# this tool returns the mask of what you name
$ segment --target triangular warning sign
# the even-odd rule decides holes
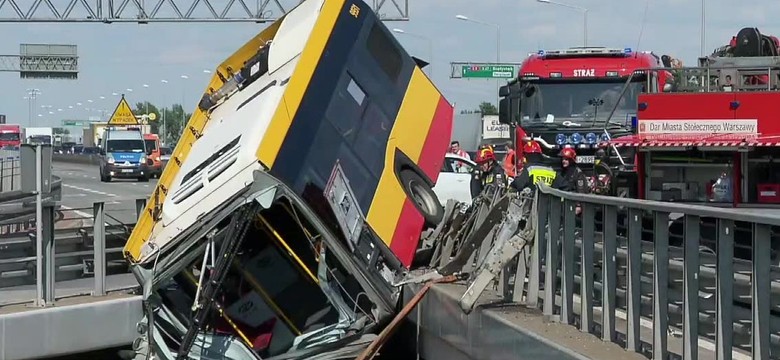
[[[111,117],[108,122],[109,125],[138,125],[139,123],[132,111],[131,108],[125,99],[123,95],[119,103]]]

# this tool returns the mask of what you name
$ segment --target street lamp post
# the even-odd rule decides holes
[[[33,110],[36,106],[36,102],[37,96],[41,94],[40,90],[36,88],[31,88],[33,89],[27,89],[27,95],[29,111],[29,120],[30,126],[33,126],[33,115],[32,117]]]
[[[501,33],[499,24],[490,23],[472,19],[466,16],[462,15],[455,15],[456,19],[463,21],[472,22],[479,24],[488,26],[492,26],[496,28],[496,65],[500,64],[500,33]],[[500,77],[497,81],[497,87],[496,94],[497,98],[496,107],[498,107],[500,101],[498,93],[501,83]]]
[[[180,127],[182,130],[186,125],[184,105],[185,97],[185,93],[186,85],[182,85],[182,96],[181,111],[182,109]],[[180,78],[186,80],[189,78],[187,75],[181,75]]]
[[[167,141],[166,114],[166,109],[168,108],[163,108],[162,113],[162,141],[164,145],[167,145]],[[165,79],[161,79],[161,83],[166,84],[169,82]]]
[[[583,46],[587,47],[588,35],[587,36],[588,30],[588,9],[583,7],[572,5],[551,0],[537,0],[537,2],[548,4],[555,5],[580,11],[583,13],[584,21],[583,35],[584,39]]]
[[[429,77],[433,78],[433,61],[434,63],[433,56],[434,56],[432,48],[433,48],[433,43],[431,39],[427,37],[420,35],[412,33],[406,32],[404,29],[395,28],[391,31],[401,34],[409,35],[410,36],[424,40],[428,42],[429,62],[429,69],[428,73]]]

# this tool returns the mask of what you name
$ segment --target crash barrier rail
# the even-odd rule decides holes
[[[19,189],[14,191],[0,192],[0,205],[2,208],[0,211],[0,236],[27,231],[29,229],[33,227],[36,209],[35,206],[36,194],[24,193]],[[60,177],[52,175],[51,192],[42,195],[42,200],[44,204],[56,205],[61,199],[62,182]]]
[[[666,68],[646,70],[657,76],[647,77],[646,89],[654,89],[651,82],[662,72],[667,72],[673,75],[671,92],[716,92],[739,91],[762,91],[777,90],[780,83],[780,64],[772,66],[767,66],[763,57],[758,57],[754,59],[746,58],[739,58],[742,63],[753,59],[756,63],[753,65],[698,67]],[[656,90],[651,92],[660,92],[662,87]]]
[[[459,304],[468,313],[485,288],[494,285],[506,301],[541,309],[542,314],[562,323],[577,326],[582,330],[656,359],[666,359],[672,353],[685,359],[708,358],[702,351],[712,351],[720,359],[740,358],[767,359],[780,357],[780,269],[770,263],[772,248],[771,233],[780,223],[780,216],[758,215],[727,209],[562,192],[542,185],[533,198],[515,194],[482,196],[468,209],[448,202],[445,221],[425,239],[424,243],[431,253],[430,265],[444,275],[459,272],[469,272],[468,288]],[[701,252],[702,233],[708,230],[701,223],[715,223],[717,244],[713,253]],[[734,257],[735,241],[751,242],[751,260],[739,259]],[[670,246],[670,224],[684,223],[681,247]],[[737,228],[750,229],[749,236],[739,235]],[[644,241],[646,230],[651,232],[651,241]],[[670,218],[680,216],[678,221],[670,223]]]
[[[52,161],[60,162],[75,163],[84,164],[99,165],[99,156],[95,154],[66,154],[52,153]]]
[[[129,237],[134,224],[123,223],[107,213],[103,202],[95,202],[91,208],[92,216],[87,217],[56,215],[59,211],[50,204],[43,207],[43,239],[36,239],[35,232],[0,235],[0,283],[0,292],[6,289],[23,285],[36,285],[37,298],[3,299],[3,305],[18,303],[27,303],[33,300],[37,304],[44,306],[53,302],[55,298],[55,282],[94,277],[93,295],[104,295],[106,291],[106,276],[129,272],[128,266],[122,255],[123,247]],[[135,203],[136,219],[146,204],[146,199],[137,199]],[[76,226],[66,226],[58,228],[59,223],[76,223]],[[73,213],[81,212],[76,209],[70,209],[64,212]],[[42,248],[43,252],[37,253],[38,247]]]

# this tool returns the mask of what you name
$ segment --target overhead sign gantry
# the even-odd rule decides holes
[[[78,75],[78,64],[77,45],[55,44],[21,44],[19,55],[0,55],[0,72],[19,72],[22,79],[77,79]]]

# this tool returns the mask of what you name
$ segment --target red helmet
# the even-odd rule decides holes
[[[542,153],[542,151],[541,147],[538,142],[534,141],[529,141],[524,144],[523,151],[524,154],[535,153]]]
[[[562,159],[566,159],[571,161],[575,161],[577,156],[576,152],[573,148],[567,147],[563,149],[562,150],[560,154],[560,155]]]
[[[490,160],[496,160],[495,155],[493,150],[489,147],[484,147],[479,150],[477,155],[476,158],[476,162],[478,163],[482,163],[486,162]]]

